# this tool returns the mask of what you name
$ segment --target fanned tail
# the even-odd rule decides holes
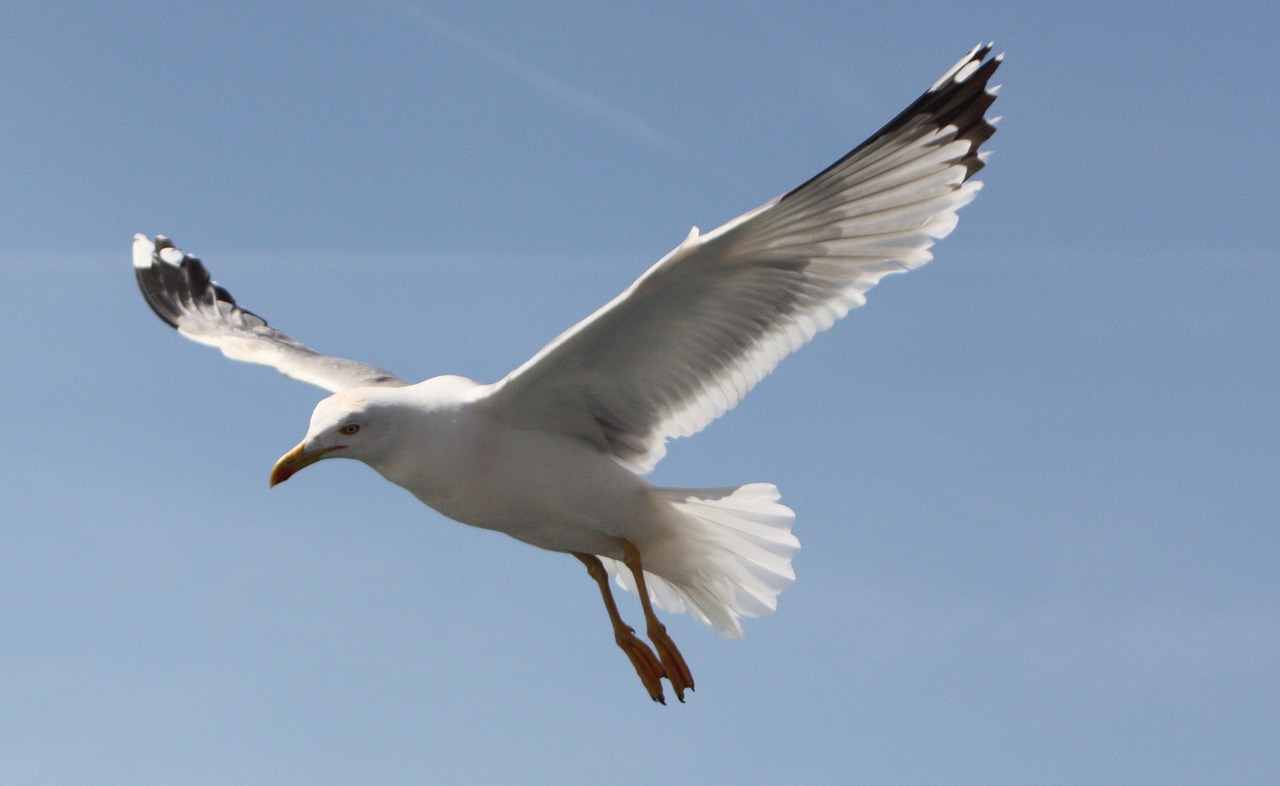
[[[772,484],[756,483],[733,487],[699,489],[661,488],[653,489],[659,497],[669,502],[680,521],[681,538],[667,548],[645,553],[646,581],[653,603],[670,612],[688,611],[697,619],[714,627],[721,635],[736,639],[744,633],[740,617],[761,617],[776,610],[776,596],[795,581],[791,562],[801,546],[791,530],[796,514],[780,502],[779,490]],[[604,557],[603,561],[620,586],[635,593],[633,577],[622,563]]]

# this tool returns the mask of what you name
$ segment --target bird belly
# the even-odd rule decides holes
[[[621,557],[618,538],[626,538],[640,547],[665,531],[667,504],[651,492],[651,485],[590,444],[575,437],[511,428],[477,416],[460,423],[452,431],[438,430],[428,444],[433,459],[396,462],[415,469],[407,476],[377,468],[387,477],[445,516],[472,526],[499,531],[537,547],[560,552],[574,551]]]

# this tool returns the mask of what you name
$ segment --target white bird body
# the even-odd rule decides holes
[[[478,527],[499,531],[538,547],[561,552],[578,551],[622,558],[615,539],[625,536],[637,544],[654,539],[659,529],[647,481],[616,462],[603,459],[599,451],[584,441],[557,433],[512,428],[491,418],[475,404],[488,387],[460,377],[437,377],[409,387],[357,389],[338,397],[394,398],[407,404],[394,413],[400,436],[386,456],[355,456],[432,508],[454,520]]]
[[[776,607],[775,596],[795,579],[789,563],[800,545],[789,529],[795,514],[778,503],[777,489],[765,483],[722,489],[669,489],[657,487],[581,439],[556,432],[515,428],[494,419],[484,406],[492,387],[459,376],[442,376],[404,387],[360,387],[333,395],[317,405],[307,437],[299,446],[304,455],[358,459],[438,512],[464,524],[500,532],[544,550],[599,555],[627,587],[621,539],[633,544],[643,555],[654,598],[665,610],[683,611],[688,603],[696,615],[730,637],[742,634],[738,614],[758,616]],[[361,424],[361,440],[345,439],[339,429],[352,421]]]
[[[795,516],[769,483],[706,489],[659,489],[642,478],[664,456],[668,439],[694,434],[732,407],[785,357],[858,306],[885,275],[916,269],[931,259],[930,246],[957,226],[957,211],[973,199],[982,184],[970,177],[985,165],[979,148],[996,130],[985,114],[996,96],[986,85],[1000,63],[987,46],[976,47],[894,120],[834,164],[794,189],[704,235],[697,230],[614,299],[549,343],[531,359],[492,385],[448,375],[412,384],[374,365],[318,354],[246,310],[211,279],[200,261],[177,250],[166,238],[135,237],[134,266],[140,288],[154,312],[184,335],[238,360],[262,364],[335,393],[317,406],[306,438],[273,469],[272,485],[319,459],[338,456],[361,460],[438,512],[460,522],[508,534],[531,545],[578,556],[599,585],[618,640],[655,700],[662,700],[661,677],[668,678],[681,698],[693,679],[648,603],[690,612],[728,637],[742,635],[741,616],[759,617],[776,609],[776,596],[795,579],[790,563],[800,546],[790,529]],[[605,580],[607,573],[640,595],[656,656],[622,623]]]

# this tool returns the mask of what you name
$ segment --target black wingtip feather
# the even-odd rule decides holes
[[[989,81],[1003,61],[1003,54],[988,59],[995,43],[989,43],[978,47],[958,64],[942,79],[874,134],[836,162],[783,196],[784,200],[854,156],[880,138],[898,131],[912,122],[924,122],[936,128],[954,125],[957,129],[956,138],[969,141],[972,145],[960,162],[966,169],[966,181],[986,165],[979,154],[979,147],[995,133],[995,126],[985,118],[985,114],[996,98],[995,94],[987,89]],[[956,78],[974,63],[980,64],[960,82]]]
[[[198,309],[217,309],[220,302],[254,317],[260,318],[238,307],[234,298],[228,291],[214,282],[202,262],[197,257],[178,251],[168,237],[156,236],[150,266],[135,266],[135,276],[142,295],[153,312],[168,325],[177,329],[182,317]],[[167,261],[161,253],[170,248],[182,255],[178,262]]]

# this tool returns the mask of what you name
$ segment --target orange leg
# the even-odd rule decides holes
[[[663,664],[644,641],[635,635],[634,630],[623,622],[616,606],[608,581],[608,574],[598,557],[594,555],[576,552],[572,552],[586,567],[588,572],[598,585],[614,631],[615,641],[628,657],[653,701],[665,703],[661,679],[664,675]]]
[[[623,550],[623,561],[633,574],[645,617],[647,635],[657,651],[667,677],[680,701],[684,703],[684,690],[694,690],[694,682],[689,669],[681,654],[653,610],[645,582],[639,550],[631,543],[624,539],[619,539]]]

